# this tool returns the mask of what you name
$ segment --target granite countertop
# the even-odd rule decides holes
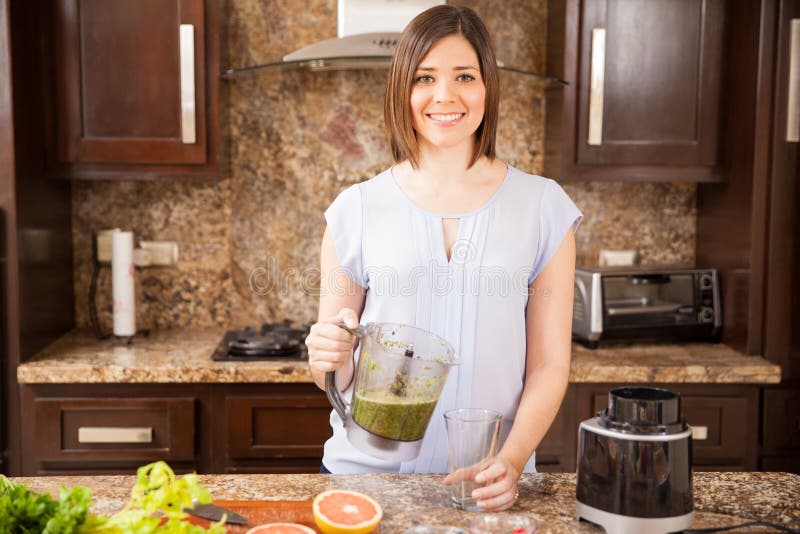
[[[211,356],[222,338],[223,329],[161,330],[154,331],[147,337],[136,338],[130,346],[114,339],[98,341],[89,330],[76,330],[68,333],[45,348],[31,360],[20,365],[16,371],[19,383],[263,383],[312,382],[306,363],[298,361],[220,362],[211,360]],[[615,383],[779,383],[781,368],[757,356],[748,356],[722,344],[687,343],[683,344],[637,344],[609,346],[593,350],[574,344],[570,382]]]
[[[397,533],[417,524],[452,525],[466,527],[474,514],[450,508],[448,489],[441,484],[442,475],[303,475],[200,475],[199,482],[209,488],[215,499],[256,500],[309,500],[322,491],[338,488],[360,491],[369,494],[378,500],[385,510],[380,530],[382,534]],[[695,514],[693,529],[733,525],[757,519],[793,528],[800,528],[800,508],[796,500],[800,492],[800,476],[786,473],[722,473],[705,472],[693,474]],[[538,533],[603,532],[601,528],[575,519],[575,474],[524,474],[520,483],[520,497],[513,509],[500,513],[525,515],[538,521]],[[43,477],[15,479],[24,482],[33,490],[57,494],[59,486],[89,486],[94,496],[93,513],[112,514],[126,502],[135,480],[134,476],[77,476],[73,477]],[[735,532],[766,532],[775,530],[749,529]]]

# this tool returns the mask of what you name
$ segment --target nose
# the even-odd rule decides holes
[[[435,102],[439,103],[444,102],[450,102],[454,101],[455,96],[454,89],[450,81],[445,79],[446,80],[439,80],[435,87],[434,98]]]

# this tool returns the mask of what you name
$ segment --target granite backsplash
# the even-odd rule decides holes
[[[223,180],[211,182],[183,181],[75,181],[72,191],[76,326],[89,326],[87,299],[91,275],[92,230],[117,227],[133,231],[136,240],[175,240],[180,246],[179,266],[136,270],[137,324],[140,328],[253,324],[287,317],[310,322],[316,315],[319,245],[324,226],[323,212],[341,189],[383,171],[392,163],[383,132],[382,99],[386,71],[307,72],[276,69],[240,75],[228,83],[229,128],[224,135],[230,146],[230,161]],[[596,265],[599,248],[638,248],[643,264],[693,264],[696,235],[695,185],[599,182],[562,185],[586,216],[577,237],[578,264]],[[228,37],[225,43],[228,64],[235,67],[270,62],[295,49],[336,35],[336,0],[312,0],[299,10],[297,3],[274,0],[225,0],[219,4]],[[531,77],[503,72],[501,82],[501,114],[498,135],[498,156],[519,168],[538,174],[543,167],[544,91]],[[471,6],[482,16],[494,35],[499,54],[508,63],[543,72],[546,55],[546,0],[466,1],[450,2]],[[110,268],[100,271],[97,299],[101,326],[109,331],[111,323]]]

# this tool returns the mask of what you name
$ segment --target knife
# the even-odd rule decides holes
[[[213,521],[220,521],[223,515],[226,515],[226,524],[248,525],[247,519],[240,514],[214,504],[203,504],[195,503],[193,508],[184,508],[184,512],[197,517]]]

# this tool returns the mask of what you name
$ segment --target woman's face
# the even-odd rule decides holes
[[[428,144],[438,148],[448,148],[467,143],[472,147],[473,137],[484,116],[486,90],[481,74],[477,54],[468,41],[461,35],[453,35],[441,39],[433,46],[422,60],[415,74],[410,99],[413,127],[417,134],[417,139],[421,146]]]

